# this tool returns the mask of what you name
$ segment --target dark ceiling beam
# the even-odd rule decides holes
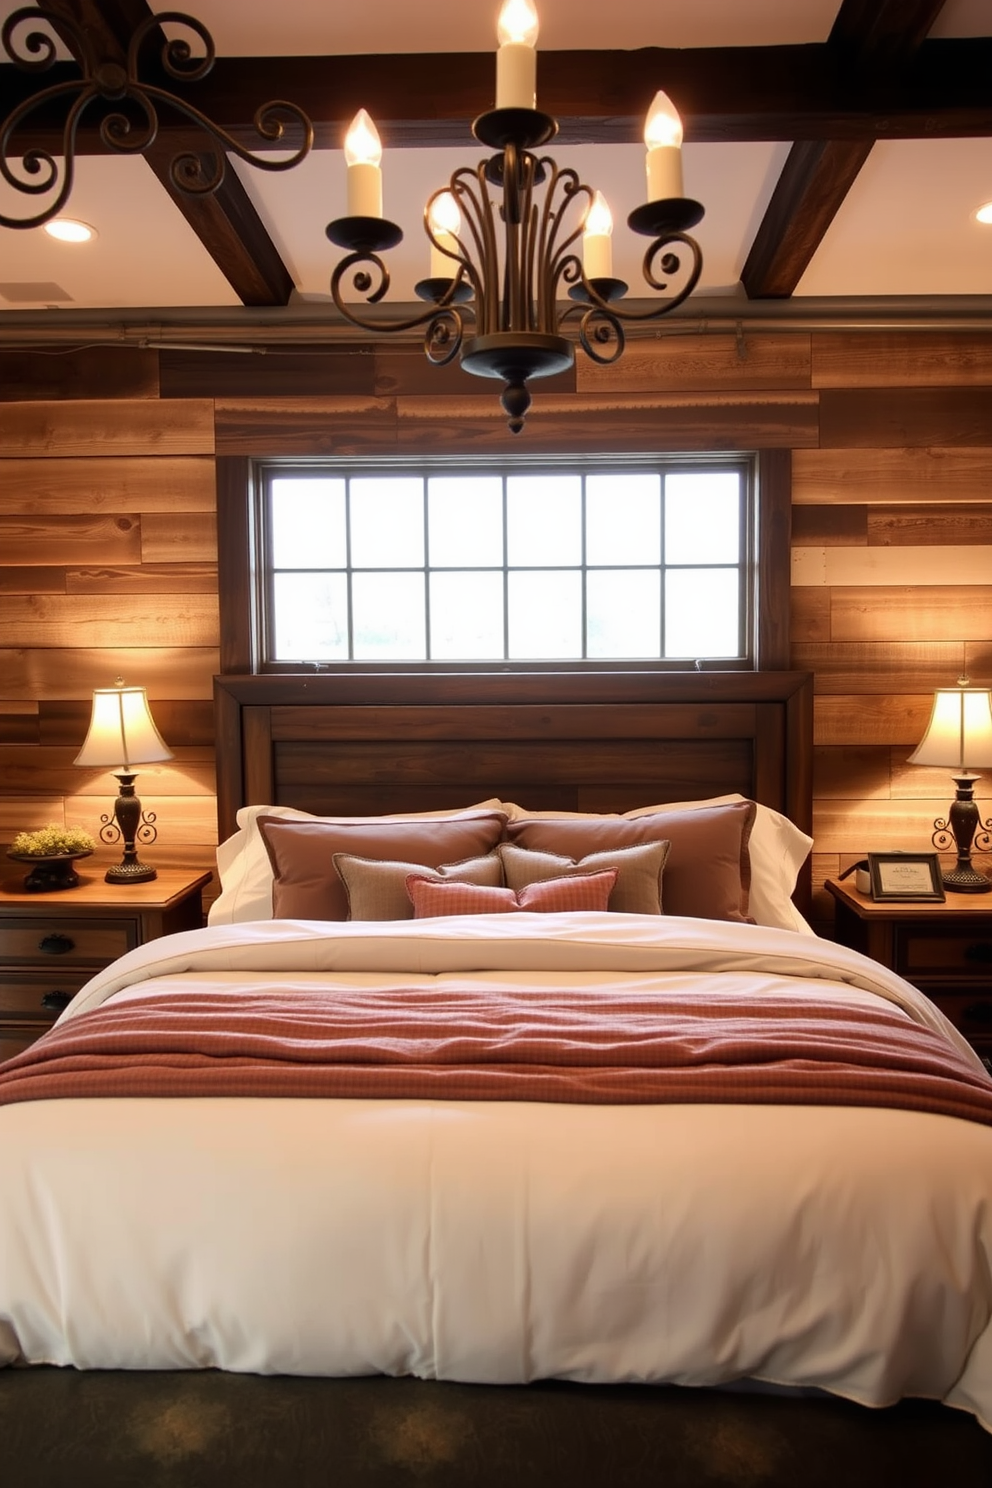
[[[741,283],[750,299],[788,297],[794,292],[881,133],[867,130],[860,138],[804,137],[794,141],[741,273]],[[834,58],[856,110],[866,89],[893,91],[900,77],[913,71],[912,65],[945,0],[843,0],[826,46]]]
[[[689,142],[992,136],[992,38],[927,40],[899,75],[866,76],[852,89],[852,74],[829,43],[795,46],[601,52],[540,52],[538,64],[539,102],[559,120],[561,143],[626,143],[640,140],[647,106],[660,86],[669,93],[682,115]],[[303,107],[315,123],[317,148],[340,148],[346,126],[360,106],[368,107],[388,147],[473,146],[470,121],[491,104],[495,69],[491,53],[275,58],[219,58],[210,77],[182,87],[183,95],[250,149],[260,144],[250,125],[259,104],[282,97]],[[0,96],[10,108],[49,83],[79,76],[73,64],[65,62],[34,78],[8,64],[0,65]],[[178,147],[196,143],[181,115],[162,109],[161,133]],[[54,148],[61,138],[58,122],[39,113],[30,118],[31,142]],[[80,152],[102,152],[95,119],[80,130]],[[143,75],[179,92],[177,85],[157,74],[152,49]]]
[[[163,129],[152,145],[142,152],[149,166],[244,304],[252,306],[285,306],[295,285],[239,177],[229,164],[217,189],[208,194],[191,195],[176,188],[170,168],[178,146]],[[128,38],[152,14],[145,0],[46,0],[47,8],[75,21],[88,37],[96,55],[108,60],[126,58]],[[156,27],[141,55],[156,58],[164,41],[164,34]],[[211,174],[209,162],[203,158],[203,137],[195,139],[207,175]],[[49,76],[42,74],[42,86]]]

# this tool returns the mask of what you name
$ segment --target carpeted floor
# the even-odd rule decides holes
[[[887,1411],[871,1411],[837,1400],[645,1387],[592,1387],[547,1383],[521,1388],[478,1387],[381,1378],[354,1380],[265,1378],[214,1373],[91,1373],[37,1368],[0,1370],[0,1480],[6,1488],[227,1488],[557,1488],[839,1488],[991,1488],[992,1438],[966,1415],[926,1402],[908,1402]]]

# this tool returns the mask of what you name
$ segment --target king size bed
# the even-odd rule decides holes
[[[828,1394],[877,1408],[911,1397],[957,1407],[992,1432],[992,1083],[969,1046],[921,994],[865,957],[814,936],[808,925],[810,679],[802,674],[547,673],[539,669],[477,678],[446,672],[217,679],[221,894],[206,926],[136,949],[92,979],[47,1037],[0,1069],[0,1365],[0,1424],[6,1381],[23,1375],[150,1371],[154,1377],[275,1376],[281,1389],[433,1382],[428,1417],[467,1385],[483,1387],[458,1419],[481,1422],[509,1388],[556,1380],[593,1390],[619,1482],[646,1482],[644,1435],[622,1426],[625,1391],[675,1385]],[[458,1483],[459,1446],[436,1455],[393,1463],[398,1473]],[[335,1482],[380,1481],[355,1469]]]

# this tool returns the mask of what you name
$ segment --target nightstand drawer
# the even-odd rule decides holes
[[[976,930],[970,934],[961,932],[941,933],[937,929],[897,928],[895,948],[895,969],[909,980],[919,977],[946,975],[955,975],[984,980],[992,990],[992,924],[987,934]]]
[[[61,998],[72,997],[89,978],[89,969],[67,967],[62,976],[57,968],[53,968],[51,975],[0,976],[0,1020],[31,1016],[45,1017],[50,1021],[57,1017],[62,1007]],[[45,1002],[46,995],[54,1000],[49,1006]]]
[[[66,919],[54,916],[48,920],[8,917],[0,925],[0,962],[38,966],[88,964],[95,967],[107,964],[138,944],[137,922],[130,920],[90,919]]]

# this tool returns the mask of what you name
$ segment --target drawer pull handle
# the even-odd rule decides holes
[[[60,1012],[64,1010],[72,1000],[74,994],[57,990],[53,990],[44,994],[41,1000],[42,1007],[49,1010]]]
[[[984,964],[992,963],[992,945],[988,942],[980,942],[968,946],[964,953],[964,959]]]
[[[75,949],[75,943],[72,938],[61,933],[55,932],[42,937],[38,945],[39,951],[45,954],[54,955],[61,955],[69,953]]]
[[[963,1010],[962,1018],[968,1023],[992,1024],[992,1002],[985,1001],[972,1004]]]

